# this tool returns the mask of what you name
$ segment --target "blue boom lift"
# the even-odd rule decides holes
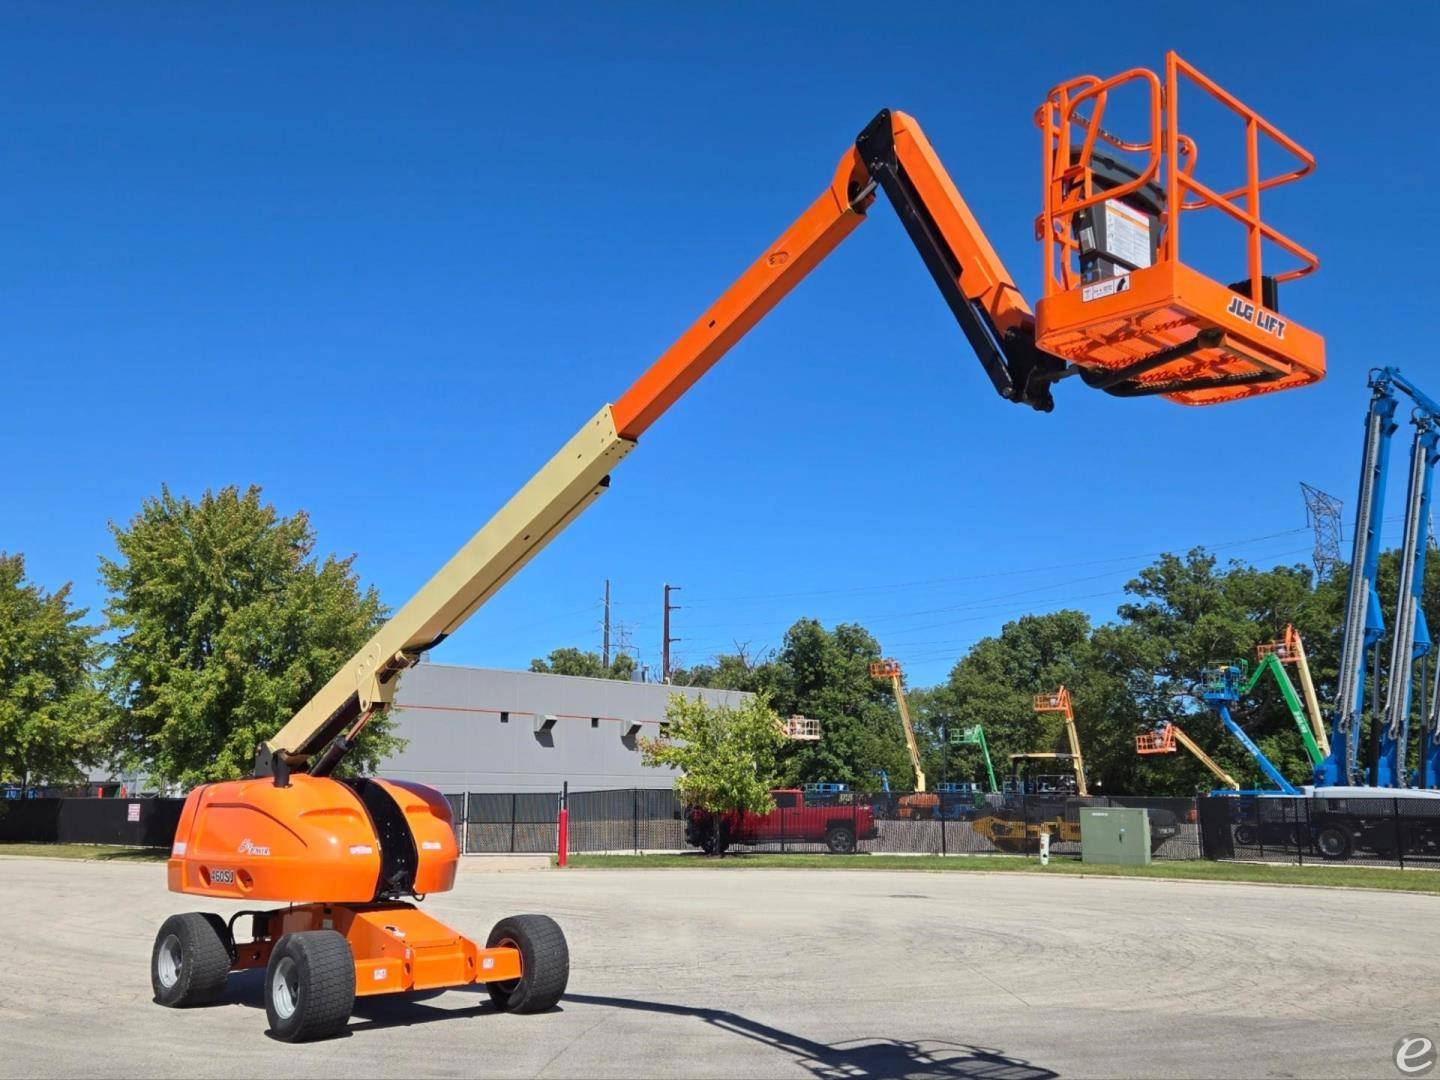
[[[1227,665],[1205,673],[1200,696],[1217,714],[1226,728],[1247,750],[1263,772],[1275,785],[1275,790],[1247,791],[1217,791],[1216,794],[1234,795],[1279,794],[1297,796],[1301,794],[1285,777],[1233,718],[1229,707],[1242,696],[1242,685],[1246,680],[1247,674],[1243,666]]]
[[[1406,760],[1415,662],[1430,653],[1431,641],[1421,605],[1434,467],[1440,459],[1440,406],[1393,367],[1372,370],[1369,383],[1372,392],[1365,428],[1365,438],[1330,751],[1314,772],[1317,786],[1353,785],[1362,782],[1359,760],[1369,681],[1373,680],[1375,713],[1372,725],[1371,783],[1386,787],[1408,787]],[[1377,647],[1386,630],[1377,585],[1387,472],[1399,392],[1414,402],[1413,422],[1415,427],[1401,558],[1399,596],[1383,710],[1379,701],[1381,671]],[[1440,731],[1432,715],[1422,748],[1423,786],[1440,788]]]

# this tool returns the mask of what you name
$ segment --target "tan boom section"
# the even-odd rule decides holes
[[[436,573],[298,713],[262,747],[262,754],[307,757],[321,751],[350,717],[393,700],[400,672],[416,663],[421,653],[452,632],[607,488],[609,471],[637,444],[618,435],[610,405],[606,405]]]

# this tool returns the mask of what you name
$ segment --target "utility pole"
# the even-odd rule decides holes
[[[604,666],[608,670],[610,666],[611,617],[610,594],[610,581],[606,578],[604,590],[603,644],[602,657]]]
[[[669,684],[671,677],[671,644],[682,639],[670,635],[670,617],[672,611],[679,610],[679,606],[671,603],[670,596],[673,591],[680,591],[680,587],[667,584],[663,585],[663,631],[662,654],[662,682]]]

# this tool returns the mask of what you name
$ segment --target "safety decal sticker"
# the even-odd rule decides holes
[[[1129,275],[1121,275],[1105,281],[1087,286],[1082,289],[1082,302],[1087,303],[1094,300],[1129,291],[1130,285]]]

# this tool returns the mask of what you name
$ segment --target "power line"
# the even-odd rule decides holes
[[[1044,593],[1068,586],[1113,578],[1116,574],[1132,572],[1125,569],[1118,569],[1096,574],[1053,581],[1040,586],[975,598],[944,606],[865,616],[860,615],[848,616],[846,621],[861,621],[868,627],[918,616],[944,614],[951,612],[976,610],[991,606],[996,606],[1014,598]],[[733,621],[687,624],[690,629],[735,628],[759,628],[773,625],[773,618],[759,621],[738,624]],[[1309,548],[1287,548],[1266,555],[1267,558],[1280,558],[1309,551]],[[1122,594],[1126,591],[1122,588],[1065,599],[1085,599],[1101,596]],[[1306,530],[1290,530],[1289,534]]]
[[[1028,614],[1046,614],[1054,612],[1037,612],[1031,603],[1019,608],[997,602],[1044,590],[1036,589],[1004,594],[967,604],[955,605],[949,608],[931,609],[935,613],[953,610],[960,611],[970,610],[978,613],[956,618],[906,627],[892,631],[897,634],[912,633],[986,620],[1007,619]],[[1129,593],[1125,587],[1043,600],[1040,604],[1049,608],[1084,600],[1124,596]],[[888,639],[886,648],[939,645],[945,642],[907,642]],[[724,647],[727,643],[715,639],[692,643],[692,649],[698,652],[709,646]],[[940,658],[950,654],[947,650],[934,654],[911,655],[909,659],[916,662]],[[1311,551],[1307,546],[1273,553],[1270,557],[1278,558]],[[1048,588],[1106,577],[1110,575],[1097,575],[1051,584]],[[884,617],[853,619],[869,628]],[[989,634],[974,638],[953,639],[955,645],[969,645]],[[747,628],[774,625],[767,622],[748,624]],[[1005,606],[1008,610],[998,611],[993,608]],[[1300,528],[1289,533],[1306,531]],[[977,611],[981,607],[990,609]],[[707,624],[713,626],[729,624]]]
[[[1070,563],[1048,563],[1041,566],[979,574],[825,589],[775,593],[760,593],[735,596],[713,596],[690,599],[691,605],[730,603],[755,600],[794,599],[808,597],[899,590],[1038,573],[1048,570],[1075,569],[1121,562],[1128,562],[1173,553],[1173,549],[1159,550]],[[1213,552],[1306,532],[1307,526],[1248,538],[1213,544],[1190,544],[1191,548],[1198,546]]]

